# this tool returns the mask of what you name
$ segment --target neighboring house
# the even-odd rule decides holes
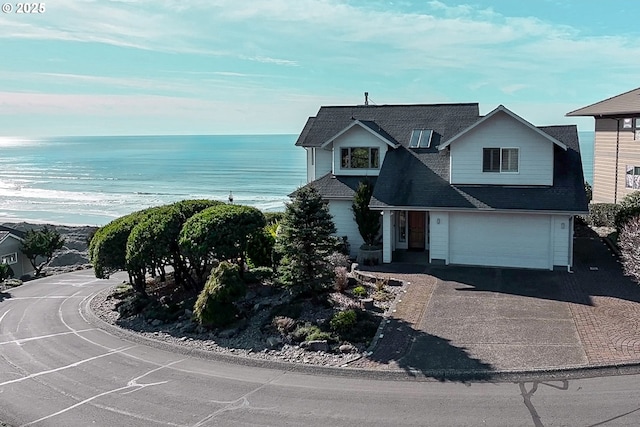
[[[640,87],[630,91],[590,105],[568,113],[567,116],[594,116],[595,122],[594,164],[593,179],[593,203],[618,203],[626,195],[634,191],[640,190]]]
[[[327,201],[338,231],[335,235],[348,237],[353,257],[362,243],[351,209],[354,191],[362,179],[369,179],[375,186],[370,208],[381,211],[382,224],[383,262],[392,262],[395,251],[408,250],[423,251],[428,263],[538,268],[571,267],[573,260],[573,220],[575,215],[588,213],[576,127],[572,125],[536,127],[501,105],[484,117],[479,115],[478,103],[464,104],[402,105],[321,107],[316,116],[309,118],[296,143],[307,150],[307,180]]]
[[[13,271],[14,277],[19,278],[25,275],[30,275],[34,273],[34,270],[29,260],[20,250],[23,241],[25,236],[24,232],[0,225],[0,263],[8,264]]]

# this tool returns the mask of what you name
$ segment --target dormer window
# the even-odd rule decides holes
[[[375,147],[350,147],[341,149],[341,169],[377,169],[380,167],[379,156],[379,148]]]
[[[512,173],[517,173],[519,170],[519,148],[483,148],[483,172]]]
[[[409,148],[430,148],[433,132],[433,130],[429,129],[414,129],[412,132],[410,141]]]

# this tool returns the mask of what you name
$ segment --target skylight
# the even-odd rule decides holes
[[[412,132],[410,141],[409,148],[430,148],[433,130],[429,129],[414,129]]]

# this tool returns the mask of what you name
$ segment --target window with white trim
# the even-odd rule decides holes
[[[15,264],[19,261],[18,260],[17,252],[13,252],[15,253],[6,254],[1,257],[0,258],[0,263],[2,264],[6,264],[10,265]]]
[[[493,148],[483,148],[483,172],[508,173],[517,173],[519,170],[519,148],[502,148],[497,147]]]
[[[640,167],[627,165],[626,168],[626,172],[625,187],[633,189],[640,189]]]
[[[379,148],[375,147],[350,147],[341,149],[341,169],[377,169],[380,167],[379,162]]]

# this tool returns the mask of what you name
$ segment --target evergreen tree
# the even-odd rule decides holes
[[[373,191],[373,185],[367,180],[360,182],[355,194],[352,206],[352,210],[354,214],[354,219],[358,227],[359,232],[366,245],[373,246],[377,244],[380,230],[380,215],[377,211],[373,211],[368,207]]]
[[[315,189],[311,187],[304,187],[296,191],[291,203],[287,204],[283,219],[280,224],[280,231],[278,235],[277,250],[282,257],[281,265],[278,270],[281,283],[290,288],[293,293],[301,293],[310,292],[314,294],[332,285],[334,274],[333,269],[327,260],[334,249],[334,241],[332,234],[336,232],[336,228],[326,204]]]

